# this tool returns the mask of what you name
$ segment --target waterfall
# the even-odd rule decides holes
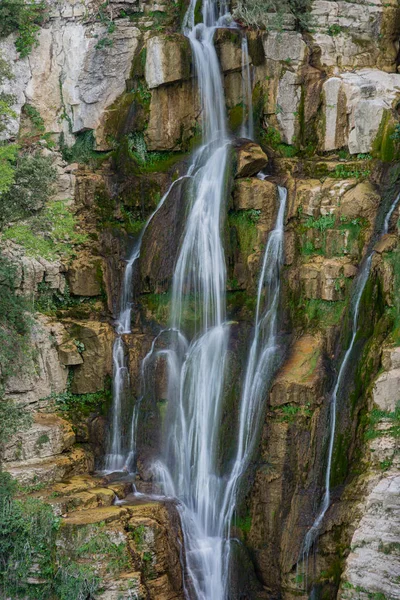
[[[248,41],[246,35],[243,35],[242,40],[242,92],[243,114],[243,118],[241,130],[241,137],[250,139],[254,139],[254,123],[252,97],[252,84],[250,64],[250,59],[248,49]]]
[[[123,335],[131,333],[131,315],[133,295],[132,282],[134,269],[139,258],[144,233],[155,215],[164,203],[173,187],[186,178],[190,178],[190,171],[186,176],[180,177],[173,182],[166,193],[161,199],[156,209],[148,218],[142,230],[138,239],[134,245],[125,268],[121,291],[119,312],[115,327],[116,337],[113,346],[112,358],[113,364],[112,400],[111,415],[112,413],[109,449],[105,457],[105,471],[129,470],[133,465],[134,452],[132,452],[133,444],[131,432],[129,444],[125,441],[121,432],[124,413],[124,409],[128,409],[129,392],[130,382]],[[134,411],[133,420],[136,415]]]
[[[312,547],[317,539],[323,519],[330,505],[331,493],[330,483],[337,415],[337,399],[345,377],[358,331],[358,322],[361,299],[367,282],[369,277],[374,250],[372,249],[365,258],[361,267],[355,284],[352,301],[350,309],[351,327],[351,335],[350,342],[344,355],[337,376],[331,397],[330,404],[330,427],[328,451],[328,455],[325,476],[325,490],[320,509],[311,527],[308,531],[305,537],[300,555],[301,559],[305,565],[306,574],[307,572],[308,558]],[[381,239],[388,231],[391,217],[400,199],[400,194],[398,194],[389,209],[385,217],[382,229],[378,239]]]

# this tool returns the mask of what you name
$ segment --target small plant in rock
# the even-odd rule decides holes
[[[342,31],[343,30],[341,26],[338,24],[332,24],[328,26],[327,30],[327,34],[333,37],[339,35]]]

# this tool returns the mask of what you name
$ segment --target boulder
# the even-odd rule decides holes
[[[264,211],[271,207],[275,208],[277,197],[277,185],[267,180],[261,180],[257,178],[249,178],[247,179],[240,179],[236,180],[233,195],[233,204],[234,210],[247,210],[252,209]]]
[[[190,66],[191,48],[188,40],[184,35],[176,34],[171,35],[160,35],[152,37],[148,40],[146,47],[145,80],[150,89],[156,88],[161,85],[184,80],[190,78]]]
[[[69,341],[62,344],[58,347],[58,353],[60,361],[63,365],[68,366],[73,366],[78,365],[83,363],[83,359],[80,353],[78,352],[76,344],[72,341]]]
[[[250,177],[254,175],[264,168],[265,168],[268,162],[268,158],[259,145],[253,142],[242,140],[238,140],[235,145],[237,156],[237,161],[236,178]]]
[[[97,296],[101,294],[102,274],[101,260],[88,256],[84,254],[80,254],[79,257],[72,262],[68,269],[67,276],[70,291],[73,295],[80,296]]]

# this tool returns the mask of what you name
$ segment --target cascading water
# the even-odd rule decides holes
[[[345,353],[339,369],[334,388],[332,393],[330,405],[330,431],[327,462],[325,476],[325,491],[320,509],[311,527],[308,531],[305,537],[302,548],[300,558],[304,565],[306,575],[308,568],[308,560],[310,552],[318,536],[322,522],[330,504],[331,494],[330,481],[331,475],[337,414],[337,400],[343,384],[358,331],[358,319],[361,299],[367,282],[369,277],[374,250],[371,250],[365,259],[360,270],[355,286],[352,300],[351,313],[351,336],[349,345]],[[391,217],[400,199],[400,194],[396,196],[385,217],[379,239],[388,232]]]
[[[168,411],[166,417],[164,459],[154,463],[154,474],[165,495],[177,498],[185,544],[185,571],[184,587],[187,597],[203,600],[222,600],[228,597],[230,548],[229,534],[241,477],[249,463],[258,434],[265,394],[278,364],[277,332],[280,280],[283,252],[283,227],[287,190],[279,188],[279,206],[276,224],[267,241],[258,288],[255,326],[240,403],[236,456],[228,473],[220,474],[218,449],[230,325],[226,324],[226,267],[221,235],[221,222],[225,205],[227,173],[230,145],[226,127],[225,101],[220,69],[213,41],[216,26],[225,22],[226,5],[210,0],[203,1],[203,23],[194,26],[194,9],[196,2],[192,0],[184,21],[184,30],[190,41],[195,61],[203,121],[203,144],[193,157],[189,171],[190,181],[188,188],[188,216],[173,279],[171,326],[157,336],[142,364],[143,394],[145,389],[146,371],[152,356],[165,356],[168,373]],[[116,393],[111,451],[107,463],[109,469],[119,469],[134,462],[136,428],[140,397],[133,414],[129,449],[125,452],[118,437],[118,428],[121,423],[121,397]],[[124,356],[122,334],[130,331],[130,324],[132,268],[140,254],[141,237],[126,269],[115,351],[115,364],[127,372]],[[243,45],[244,93],[247,99],[248,119],[245,135],[252,138],[251,86],[247,42]],[[156,342],[167,333],[170,341],[167,348],[155,351]],[[124,387],[115,381],[115,392]]]
[[[125,408],[130,409],[127,405],[129,398],[129,390],[130,384],[123,335],[131,333],[131,317],[133,293],[132,286],[133,272],[140,255],[141,245],[144,234],[153,217],[163,205],[173,187],[190,175],[190,171],[187,176],[181,177],[173,182],[156,209],[149,217],[139,237],[134,246],[129,259],[126,264],[121,292],[119,315],[115,325],[116,337],[113,347],[113,380],[112,391],[113,395],[111,428],[109,450],[105,457],[105,471],[129,470],[133,466],[132,439],[131,433],[129,443],[124,440],[122,433],[122,422]]]
[[[223,372],[227,343],[222,326],[214,326],[193,342],[180,369],[176,370],[176,362],[172,381],[170,401],[176,401],[176,410],[172,419],[168,442],[170,460],[165,464],[158,462],[156,468],[166,494],[181,499],[179,507],[184,534],[188,577],[187,594],[203,600],[228,598],[230,550],[229,532],[236,505],[237,494],[241,478],[251,459],[258,435],[266,392],[279,363],[278,328],[278,312],[280,293],[280,275],[283,258],[284,221],[287,190],[279,187],[279,209],[275,227],[268,236],[258,287],[254,334],[249,354],[243,390],[240,402],[239,431],[235,461],[230,472],[222,476],[217,475],[216,446],[219,430],[219,416],[222,400]],[[178,397],[173,400],[173,393],[178,390]]]

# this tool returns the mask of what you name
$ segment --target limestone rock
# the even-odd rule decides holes
[[[105,377],[112,374],[112,346],[114,338],[114,333],[112,327],[108,324],[95,321],[81,321],[68,325],[71,336],[83,343],[84,349],[82,353],[83,363],[79,365],[75,368],[71,388],[72,392],[78,394],[92,393],[103,390],[105,385]]]
[[[38,314],[32,329],[31,339],[35,352],[35,364],[27,362],[21,373],[8,379],[6,386],[6,395],[24,406],[40,402],[43,406],[48,403],[47,398],[53,393],[59,393],[64,391],[67,383],[68,371],[60,361],[57,348],[63,329],[62,325],[54,323],[48,318]]]
[[[253,178],[249,179],[240,179],[236,180],[233,196],[233,205],[235,210],[249,210],[251,209],[264,211],[269,209],[267,208],[271,206],[275,208],[277,197],[277,188],[275,184],[266,180],[261,180],[257,178]]]
[[[21,109],[25,102],[32,103],[41,115],[47,131],[58,133],[64,131],[66,138],[72,142],[69,126],[74,133],[87,129],[97,129],[100,125],[106,109],[125,91],[125,81],[129,78],[132,61],[139,43],[140,31],[126,20],[122,19],[115,20],[115,31],[108,33],[105,26],[99,23],[93,25],[83,20],[65,20],[61,18],[51,19],[48,28],[42,28],[38,37],[39,45],[33,48],[30,57],[16,62],[13,35],[1,42],[2,53],[11,58],[14,79],[9,84],[17,98],[15,109],[16,117],[2,138],[17,134]],[[108,148],[106,140],[98,139],[98,148],[103,149]],[[110,39],[110,43],[105,45],[98,44],[104,38]]]
[[[379,408],[381,410],[389,412],[394,412],[400,400],[400,368],[395,368],[383,373],[382,373],[376,381],[373,391],[373,398],[374,402]]]
[[[236,146],[237,158],[237,166],[236,177],[239,178],[250,177],[266,167],[268,160],[266,154],[262,151],[261,147],[253,142],[239,140]]]
[[[218,28],[214,37],[216,47],[222,71],[225,72],[240,70],[242,69],[242,59],[241,34],[235,32],[230,29]]]
[[[88,256],[84,254],[80,254],[78,258],[73,261],[69,267],[67,275],[70,291],[73,295],[80,296],[97,296],[101,294],[102,275],[101,260]]]
[[[40,458],[33,458],[22,461],[15,461],[7,463],[7,471],[23,485],[30,485],[38,482],[50,484],[76,474],[83,473],[88,473],[94,469],[94,463],[92,454],[87,448],[79,447],[55,456]]]
[[[190,138],[194,134],[196,125],[196,120],[200,112],[198,106],[197,92],[191,82],[184,81],[178,84],[158,87],[153,90],[150,106],[150,117],[148,127],[145,133],[145,137],[148,150],[154,151],[179,150]]]
[[[270,395],[270,402],[271,406],[280,406],[290,403],[295,403],[300,405],[304,405],[308,402],[314,404],[319,401],[322,391],[319,370],[321,368],[322,348],[323,347],[322,338],[316,336],[304,335],[296,342],[291,350],[290,355],[280,370],[273,384]]]
[[[34,419],[33,425],[26,431],[15,435],[7,445],[4,454],[5,462],[18,461],[36,458],[44,458],[60,454],[71,447],[75,442],[75,435],[70,424],[59,416],[52,414],[36,413]]]
[[[67,366],[71,366],[78,365],[83,363],[83,359],[80,353],[79,353],[75,344],[73,341],[69,341],[62,344],[58,347],[58,353],[60,361],[63,365]]]
[[[333,301],[343,299],[346,291],[346,278],[353,278],[356,274],[357,270],[348,258],[325,259],[317,255],[313,261],[302,265],[300,269],[300,278],[306,298],[312,298]]]
[[[267,60],[287,62],[287,64],[297,66],[305,60],[307,49],[307,47],[300,33],[288,31],[279,32],[275,31],[271,31],[263,35],[263,44],[265,56]]]
[[[182,536],[176,511],[173,506],[155,502],[147,502],[140,504],[130,504],[129,500],[123,507],[115,506],[75,511],[66,516],[58,533],[57,548],[58,556],[74,557],[78,562],[90,559],[101,582],[101,592],[96,595],[96,600],[116,600],[135,597],[152,600],[183,600],[179,545]],[[118,573],[110,573],[106,555],[91,550],[87,555],[77,554],[77,549],[99,534],[99,526],[113,544],[125,548],[127,560]],[[144,556],[147,568],[143,563]]]
[[[346,560],[345,569],[342,575],[342,586],[337,597],[343,600],[357,599],[364,600],[374,595],[382,594],[387,598],[396,599],[400,598],[400,592],[398,584],[398,578],[400,574],[400,563],[397,549],[400,532],[400,475],[390,475],[380,480],[370,492],[367,497],[361,520],[353,535],[351,543],[351,551]]]
[[[395,99],[400,97],[400,75],[381,71],[374,69],[362,69],[356,72],[346,72],[329,79],[323,84],[324,98],[325,130],[321,148],[326,151],[337,149],[347,144],[350,154],[365,153],[370,152],[379,129],[385,110],[390,110]],[[347,113],[347,119],[342,118]]]
[[[172,35],[160,35],[152,37],[148,40],[146,48],[146,53],[145,76],[148,87],[152,89],[165,84],[184,80],[190,78],[190,60],[191,52],[190,45],[186,37],[178,34]]]
[[[340,0],[336,1],[326,0],[317,0],[312,4],[311,19],[313,24],[311,37],[312,43],[312,51],[318,58],[319,65],[324,69],[336,72],[340,69],[378,66],[386,71],[395,71],[396,43],[398,39],[398,29],[399,7],[394,3],[383,3],[377,2],[365,3],[354,0],[347,2]]]

